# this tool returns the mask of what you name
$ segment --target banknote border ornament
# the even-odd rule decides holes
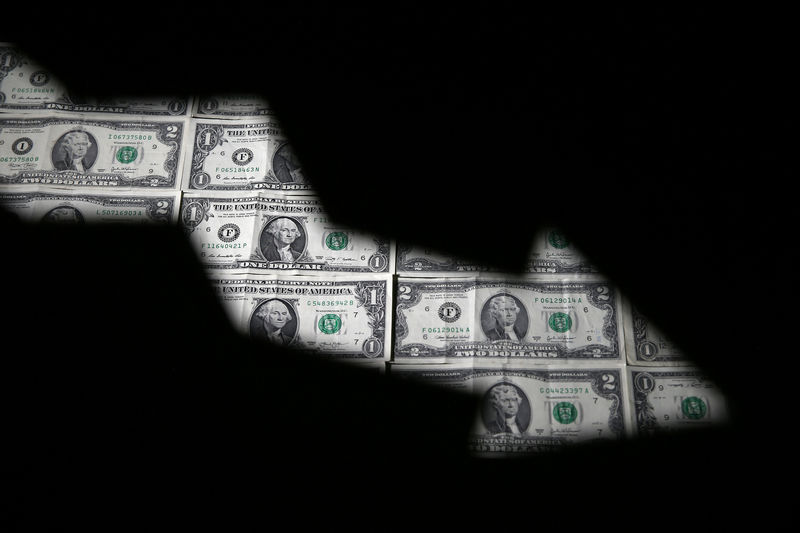
[[[364,307],[368,320],[368,325],[372,331],[372,336],[364,340],[362,344],[362,352],[369,358],[376,358],[383,355],[385,348],[381,339],[384,338],[386,330],[386,318],[387,284],[385,280],[371,282],[357,282],[353,290],[354,296],[357,302],[357,307]],[[380,342],[380,351],[367,351],[366,347],[371,340]]]
[[[418,283],[409,283],[405,284],[398,284],[396,300],[395,337],[395,351],[400,350],[400,341],[408,336],[408,326],[404,315],[401,311],[412,307],[416,305],[420,302],[422,295]],[[419,347],[424,345],[408,345],[404,348],[410,350],[410,355],[415,356],[419,356]],[[408,287],[408,291],[402,290]]]
[[[622,370],[618,369],[605,369],[601,370],[589,370],[588,373],[591,377],[591,385],[594,392],[599,396],[612,402],[609,413],[608,428],[619,437],[625,436],[625,428],[624,418],[622,410],[624,403],[622,399],[622,382],[624,378]]]
[[[28,62],[22,53],[14,46],[2,46],[0,49],[0,82],[12,71]],[[4,93],[0,92],[0,104],[5,103],[6,98]]]
[[[658,347],[653,343],[647,340],[647,335],[648,321],[635,307],[631,307],[631,312],[634,340],[634,348],[636,353],[636,357],[645,361],[652,361],[656,359],[658,354]],[[643,355],[641,348],[649,344],[654,348],[652,356]]]
[[[187,203],[184,204],[181,210],[181,222],[187,233],[192,233],[202,222],[207,221],[215,215],[209,213],[211,209],[211,203],[209,199],[201,198],[203,199],[192,199]],[[187,214],[193,207],[197,208],[199,215],[196,220],[187,218]]]
[[[659,429],[653,406],[649,401],[648,396],[655,386],[655,379],[649,372],[632,370],[631,374],[633,386],[633,398],[636,427],[639,434],[644,435],[652,434]],[[646,384],[649,379],[650,385]]]
[[[198,123],[195,133],[195,137],[193,141],[193,146],[197,149],[192,151],[192,156],[189,183],[189,188],[192,189],[202,190],[208,188],[211,182],[211,178],[203,169],[203,163],[210,153],[217,147],[228,141],[224,136],[224,129],[222,125],[218,125]],[[199,142],[201,135],[205,134],[207,131],[209,135],[213,135],[213,141],[207,144]],[[208,180],[198,180],[199,176],[204,176]],[[211,146],[207,149],[203,146]]]
[[[588,293],[588,299],[597,307],[601,309],[608,309],[609,313],[606,315],[603,329],[603,333],[606,338],[614,341],[613,344],[616,349],[616,354],[620,355],[620,340],[618,335],[617,320],[619,305],[619,299],[614,287],[606,283],[588,283],[587,285],[591,288]]]
[[[156,197],[152,198],[148,197],[141,200],[146,201],[146,210],[149,216],[154,220],[161,223],[172,223],[172,214],[176,208],[175,202],[175,198],[171,197]]]
[[[156,138],[162,143],[171,147],[163,162],[164,169],[169,175],[164,179],[158,176],[148,175],[130,179],[122,178],[126,182],[132,182],[137,185],[160,186],[169,187],[180,186],[178,181],[179,177],[180,151],[181,152],[185,130],[185,124],[179,120],[176,122],[153,122],[156,126]],[[170,140],[170,136],[175,138]],[[139,124],[134,123],[135,127]]]
[[[367,265],[372,272],[381,273],[386,273],[390,272],[390,256],[391,252],[389,240],[376,238],[372,240],[376,244],[377,248],[376,252],[369,257]],[[379,259],[380,260],[378,265],[373,265],[373,261]]]

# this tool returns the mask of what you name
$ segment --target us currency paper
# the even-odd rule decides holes
[[[37,116],[13,117],[0,116],[0,184],[13,185],[43,184],[66,187],[146,188],[177,189],[180,183],[179,176],[183,154],[182,146],[185,130],[185,120],[136,117],[110,117],[91,115],[71,116],[60,114]]]
[[[539,369],[501,366],[427,365],[400,365],[390,364],[389,371],[390,376],[414,380],[476,396],[479,400],[479,408],[470,432],[468,449],[477,455],[512,455],[522,453],[549,451],[568,445],[609,439],[616,440],[630,436],[626,383],[623,367],[614,365],[590,368],[549,367]]]
[[[654,324],[650,321],[634,307],[626,297],[623,301],[623,325],[626,355],[629,364],[637,366],[691,366],[691,362],[679,346],[674,343]]]
[[[624,363],[620,323],[618,290],[605,280],[555,279],[524,277],[505,277],[495,278],[487,276],[467,278],[429,278],[399,277],[397,282],[394,350],[393,361],[400,363],[445,363],[466,360],[481,364],[485,361],[543,364],[566,363]]]
[[[535,233],[532,241],[528,260],[522,267],[521,273],[595,273],[599,271],[581,253],[564,233],[553,227]],[[489,265],[479,265],[470,260],[450,256],[424,247],[403,243],[397,243],[397,273],[403,275],[437,276],[470,275],[480,272],[495,272],[499,270]]]
[[[154,191],[139,191],[134,194],[115,191],[86,191],[61,189],[42,186],[23,187],[0,187],[0,206],[26,222],[35,223],[79,224],[90,223],[150,223],[177,224],[180,201],[180,192]]]
[[[194,98],[192,116],[202,118],[222,118],[233,119],[249,117],[261,117],[272,114],[272,110],[264,97],[256,94],[221,94],[223,95],[199,96]]]
[[[251,120],[196,119],[192,119],[192,129],[188,137],[191,147],[185,163],[183,190],[198,191],[267,190],[299,192],[311,192],[311,186],[304,172],[302,164],[294,153],[288,140],[276,120],[268,118]]]
[[[730,421],[729,408],[723,392],[696,367],[673,367],[651,368],[628,366],[627,370],[630,384],[636,436],[648,436],[664,432],[724,425]]]
[[[352,362],[386,362],[389,353],[392,282],[391,275],[363,275],[305,276],[277,274],[233,275],[213,274],[208,277],[232,323],[241,333],[256,340],[312,352],[324,358]]]
[[[12,43],[0,43],[0,112],[19,114],[52,111],[83,113],[165,116],[187,116],[191,108],[191,98],[187,96],[171,95],[147,96],[132,95],[101,99],[87,95],[79,95],[73,92],[20,47]]]
[[[292,195],[262,191],[238,193],[207,193],[188,191],[183,196],[181,222],[204,267],[215,270],[246,269],[257,271],[289,271],[301,273],[326,272],[374,273],[391,273],[394,257],[392,243],[387,239],[341,226],[329,220],[319,198],[308,195]]]

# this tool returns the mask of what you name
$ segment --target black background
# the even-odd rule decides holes
[[[469,399],[366,375],[251,343],[229,330],[181,233],[167,230],[26,227],[4,219],[4,354],[0,373],[4,427],[3,498],[9,525],[166,523],[200,526],[214,519],[229,522],[356,525],[376,517],[397,524],[542,525],[563,520],[613,528],[639,518],[649,524],[716,524],[751,519],[776,524],[794,513],[789,496],[794,469],[793,348],[789,299],[793,298],[795,134],[794,34],[785,13],[693,9],[523,10],[494,2],[481,8],[414,6],[378,10],[266,5],[261,11],[242,8],[214,16],[199,7],[127,25],[110,13],[51,22],[63,31],[43,40],[40,26],[22,27],[15,39],[75,91],[87,94],[261,92],[270,101],[332,217],[374,232],[511,269],[523,264],[527,240],[542,225],[556,224],[654,321],[723,387],[732,406],[733,424],[711,431],[597,446],[507,462],[482,461],[464,457],[462,443],[475,408]]]

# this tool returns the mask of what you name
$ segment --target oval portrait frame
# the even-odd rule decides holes
[[[516,416],[517,426],[522,433],[526,432],[531,423],[532,413],[530,400],[523,390],[517,385],[508,381],[501,381],[488,388],[481,401],[481,418],[485,428],[491,433],[496,434],[491,431],[490,424],[497,421],[498,413],[492,402],[492,391],[498,387],[505,386],[514,388],[521,399],[519,410]]]
[[[55,142],[51,151],[51,163],[54,169],[61,171],[65,171],[69,169],[58,169],[56,163],[57,161],[61,162],[66,161],[66,151],[63,147],[66,137],[73,133],[81,133],[87,135],[91,143],[83,160],[84,169],[88,172],[95,163],[97,159],[98,151],[98,143],[95,137],[88,131],[80,129],[72,129],[62,134]]]
[[[486,338],[494,342],[498,342],[498,339],[491,339],[495,330],[495,326],[496,322],[490,311],[490,302],[495,298],[501,296],[511,298],[516,303],[519,310],[516,321],[514,325],[519,331],[520,340],[526,336],[529,327],[530,321],[529,315],[526,307],[519,298],[507,292],[499,292],[486,299],[481,309],[480,316],[481,328]]]
[[[282,346],[287,346],[291,345],[296,341],[299,329],[299,316],[293,304],[286,300],[279,298],[270,298],[262,301],[254,307],[249,319],[248,330],[251,338],[266,342],[271,342],[263,328],[263,321],[258,315],[261,309],[269,303],[276,301],[281,303],[286,306],[292,318],[293,319],[282,328],[281,332],[291,339]]]
[[[74,218],[74,222],[78,224],[85,224],[85,219],[82,213],[75,207],[68,205],[58,205],[45,213],[40,220],[41,223],[55,223],[62,224],[66,222],[62,220],[56,220],[49,218],[53,215],[60,210],[68,210],[71,212],[77,214]]]
[[[278,181],[283,184],[287,184],[304,183],[295,181],[291,174],[291,170],[302,169],[302,165],[297,161],[297,157],[293,150],[289,142],[282,142],[274,152],[270,161],[273,173]],[[288,169],[291,164],[294,168]]]
[[[272,239],[272,235],[268,230],[270,226],[278,221],[283,219],[292,221],[300,230],[300,234],[290,247],[293,251],[298,252],[298,256],[293,262],[295,262],[304,256],[308,245],[308,236],[305,226],[297,219],[293,217],[281,215],[270,219],[261,229],[259,235],[259,249],[265,260],[272,262],[282,262],[282,259],[272,259],[268,256],[267,251],[275,247]],[[301,246],[293,246],[300,240]]]

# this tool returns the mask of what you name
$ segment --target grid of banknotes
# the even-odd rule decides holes
[[[23,221],[40,224],[178,224],[195,251],[230,320],[243,335],[342,362],[474,395],[480,404],[467,446],[477,455],[514,456],[593,441],[644,436],[726,423],[729,413],[723,392],[582,255],[559,228],[542,228],[532,236],[524,272],[507,273],[358,228],[343,226],[329,217],[268,103],[258,95],[167,95],[144,98],[128,95],[102,101],[75,95],[14,44],[0,43],[0,204]]]

